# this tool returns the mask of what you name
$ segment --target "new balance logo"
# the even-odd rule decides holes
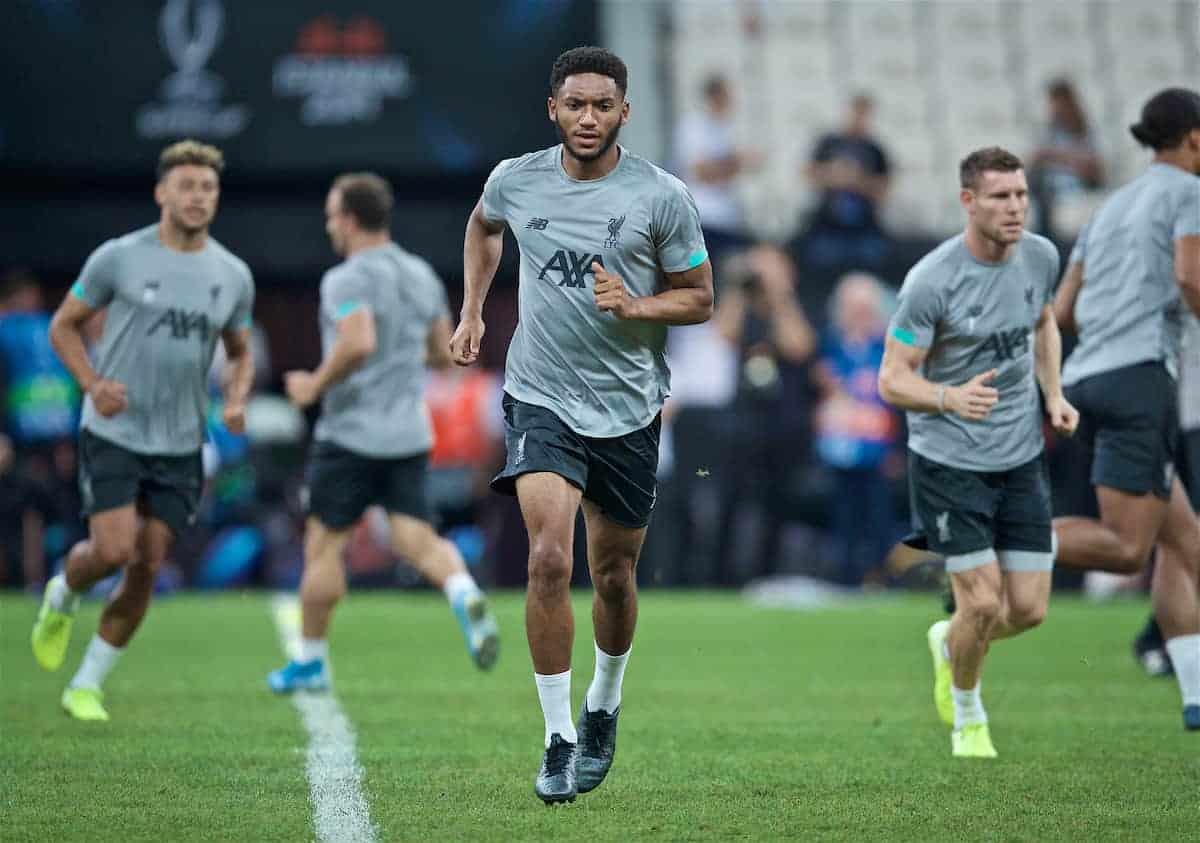
[[[548,219],[535,217],[530,220],[525,227],[528,230],[536,230],[541,231],[546,229],[549,223]]]
[[[594,262],[604,266],[602,255],[585,252],[580,254],[573,251],[558,249],[553,256],[542,268],[538,276],[539,280],[554,280],[549,273],[559,273],[560,277],[556,286],[564,287],[586,288],[585,276],[591,273],[591,264]]]

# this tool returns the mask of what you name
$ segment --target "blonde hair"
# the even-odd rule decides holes
[[[157,174],[160,182],[174,167],[188,165],[211,167],[219,177],[224,168],[224,155],[217,147],[194,140],[188,139],[170,145],[163,150],[159,157],[157,169]]]

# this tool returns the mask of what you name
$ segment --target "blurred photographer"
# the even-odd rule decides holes
[[[763,526],[757,544],[750,547],[750,577],[773,573],[779,556],[781,530],[789,514],[789,506],[799,470],[809,463],[813,396],[809,367],[816,348],[816,335],[796,296],[794,264],[782,250],[762,244],[726,259],[718,277],[719,289],[713,323],[722,336],[738,351],[739,371],[735,403],[734,433],[726,469],[721,472],[723,511],[720,518],[719,582],[726,586],[744,581],[733,553],[735,528],[741,507],[748,504],[762,511]]]

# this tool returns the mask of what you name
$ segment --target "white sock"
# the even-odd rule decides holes
[[[621,702],[621,688],[624,674],[631,648],[622,655],[614,656],[604,652],[596,643],[595,648],[595,672],[586,696],[588,711],[603,711],[610,714],[614,713]]]
[[[1165,642],[1166,649],[1174,668],[1181,692],[1183,705],[1200,705],[1200,633],[1171,638]]]
[[[569,743],[577,743],[577,735],[571,712],[571,670],[552,675],[535,674],[539,700],[543,711],[545,723],[545,747],[549,747],[551,736],[556,733]]]
[[[957,730],[967,725],[987,722],[987,716],[982,704],[980,683],[971,689],[963,690],[952,686],[951,691],[954,703],[955,716],[954,729]]]
[[[117,648],[108,643],[97,634],[91,639],[79,668],[68,687],[73,688],[88,688],[99,689],[107,676],[113,668],[124,651],[124,648]]]
[[[298,661],[306,663],[316,660],[326,660],[328,657],[328,643],[327,639],[312,639],[302,637],[299,642]]]
[[[65,574],[61,573],[52,578],[46,585],[46,590],[51,608],[56,611],[68,614],[74,614],[78,606],[80,595],[69,588],[66,581]]]
[[[449,575],[443,586],[443,591],[447,599],[452,605],[456,603],[460,597],[480,590],[476,582],[468,572],[462,571]]]

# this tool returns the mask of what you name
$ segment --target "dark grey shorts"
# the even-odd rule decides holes
[[[1152,493],[1161,498],[1169,498],[1175,477],[1180,445],[1178,386],[1161,362],[1147,362],[1095,375],[1066,388],[1065,395],[1081,415],[1077,437],[1092,454],[1091,482],[1095,486],[1104,486],[1137,495]]]
[[[948,572],[955,573],[997,561],[1005,571],[1049,571],[1053,565],[1052,510],[1048,479],[1042,456],[1007,471],[977,472],[944,465],[909,451],[909,482],[914,524],[918,535],[907,543],[928,549],[945,557]]]
[[[146,455],[135,452],[96,435],[85,429],[80,431],[79,448],[79,482],[85,517],[135,503],[141,513],[165,522],[177,536],[188,526],[194,523],[203,485],[203,471],[200,451],[183,455]]]
[[[610,520],[622,526],[637,529],[647,526],[656,498],[656,479],[661,421],[659,416],[645,428],[618,437],[606,438],[585,437],[573,431],[551,410],[524,402],[505,394],[503,401],[507,455],[505,467],[490,484],[494,491],[516,495],[516,478],[526,473],[547,472],[558,474],[583,492],[583,497],[596,504]]]
[[[308,511],[331,530],[344,530],[354,525],[370,505],[382,505],[390,513],[407,515],[426,521],[431,520],[426,488],[428,453],[423,453],[403,458],[375,458],[363,456],[328,442],[313,443],[306,475]]]

